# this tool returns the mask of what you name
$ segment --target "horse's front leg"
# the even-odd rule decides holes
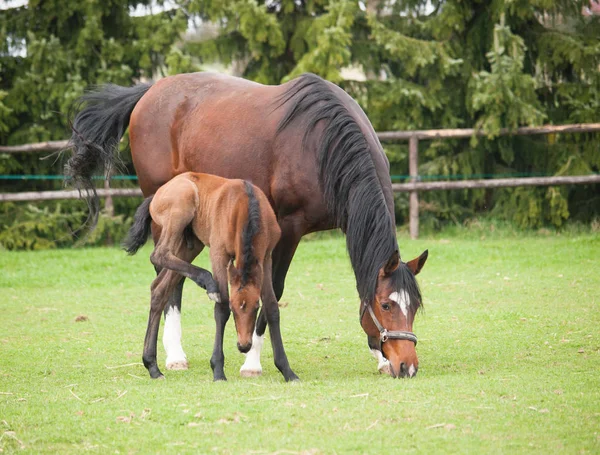
[[[211,262],[213,271],[213,276],[217,283],[220,299],[215,302],[214,315],[216,326],[216,330],[213,351],[210,362],[213,373],[214,381],[225,380],[224,367],[223,339],[226,324],[230,316],[227,265],[230,258],[216,247],[216,246],[210,249]]]
[[[143,356],[143,361],[144,365],[148,370],[151,377],[155,379],[163,377],[163,375],[159,369],[157,363],[157,341],[161,315],[168,301],[169,296],[177,285],[181,277],[175,273],[165,269],[161,271],[151,285],[151,301],[149,319],[144,343]]]

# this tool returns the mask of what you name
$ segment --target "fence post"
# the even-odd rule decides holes
[[[409,193],[409,227],[411,239],[417,239],[419,235],[419,202],[418,193],[416,190]],[[409,173],[411,182],[418,182],[418,138],[416,135],[412,135],[409,140]]]
[[[114,215],[114,205],[112,197],[110,194],[105,198],[105,209],[106,213],[109,217],[113,217]],[[110,188],[110,182],[109,178],[108,178],[104,180],[104,189],[109,190]]]

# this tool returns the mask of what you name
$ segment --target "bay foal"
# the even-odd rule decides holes
[[[150,258],[158,273],[151,286],[151,307],[144,345],[143,362],[152,378],[163,377],[157,365],[157,339],[161,313],[181,280],[181,276],[187,277],[206,290],[215,304],[216,333],[211,363],[215,380],[225,380],[224,368],[223,337],[225,326],[233,310],[240,352],[246,353],[250,350],[261,298],[268,320],[276,364],[286,380],[297,379],[290,367],[283,347],[279,326],[279,309],[272,285],[271,270],[271,252],[279,240],[281,232],[273,211],[264,193],[254,185],[242,180],[231,180],[208,174],[188,172],[174,177],[143,202],[136,212],[133,225],[124,244],[126,250],[132,255],[144,244],[151,230],[155,241],[155,248]],[[205,246],[209,246],[214,277],[206,270],[191,264],[192,260]]]

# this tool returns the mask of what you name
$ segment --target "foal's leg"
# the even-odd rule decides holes
[[[285,279],[291,262],[302,235],[302,231],[298,227],[295,218],[286,218],[280,224],[282,231],[282,236],[272,254],[273,257],[272,262],[272,280],[276,299],[278,302],[283,293]],[[264,343],[264,335],[267,324],[267,316],[264,304],[259,313],[252,342],[252,348],[246,355],[246,359],[240,370],[240,375],[248,377],[262,375],[262,368],[260,360],[262,347]]]
[[[275,364],[282,374],[286,381],[291,381],[299,380],[298,376],[293,372],[289,364],[283,345],[280,329],[280,317],[278,303],[273,290],[271,274],[271,258],[266,258],[264,266],[264,272],[263,287],[261,293],[261,298],[268,323]]]
[[[167,305],[164,311],[165,323],[163,334],[163,345],[166,352],[166,368],[169,370],[186,370],[189,366],[186,355],[182,347],[181,307],[182,293],[185,278],[181,275],[179,281],[170,295]],[[185,246],[180,249],[178,256],[186,261],[191,263],[194,259],[203,250],[204,246],[193,234],[184,229]],[[153,224],[153,230],[152,234],[156,245],[160,236],[160,231],[157,225]],[[155,266],[157,274],[161,271],[160,267]]]
[[[222,380],[226,380],[224,372],[224,363],[223,338],[226,324],[230,316],[227,266],[230,258],[220,250],[217,246],[213,246],[210,250],[210,255],[214,278],[217,282],[221,299],[220,302],[215,302],[214,315],[216,326],[216,330],[213,351],[210,362],[213,373],[213,377],[215,381]]]
[[[148,370],[151,377],[155,379],[163,376],[158,367],[156,358],[157,352],[157,341],[161,314],[165,307],[171,293],[172,293],[180,279],[180,276],[173,272],[165,269],[161,271],[151,285],[151,301],[149,319],[144,343],[143,358],[143,363]]]
[[[171,246],[162,244],[159,240],[159,243],[151,256],[151,261],[155,266],[175,271],[193,281],[199,286],[206,290],[210,299],[218,302],[220,298],[218,294],[218,287],[210,272],[200,267],[191,264],[181,259],[174,254]],[[166,232],[161,235],[165,236]]]

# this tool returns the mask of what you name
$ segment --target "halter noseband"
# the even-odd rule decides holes
[[[416,347],[417,343],[417,338],[415,334],[411,332],[405,331],[389,331],[383,327],[376,317],[372,308],[372,305],[370,305],[365,301],[360,316],[361,323],[365,313],[367,309],[375,325],[380,333],[380,343],[382,344],[391,339],[405,340],[412,341]]]

